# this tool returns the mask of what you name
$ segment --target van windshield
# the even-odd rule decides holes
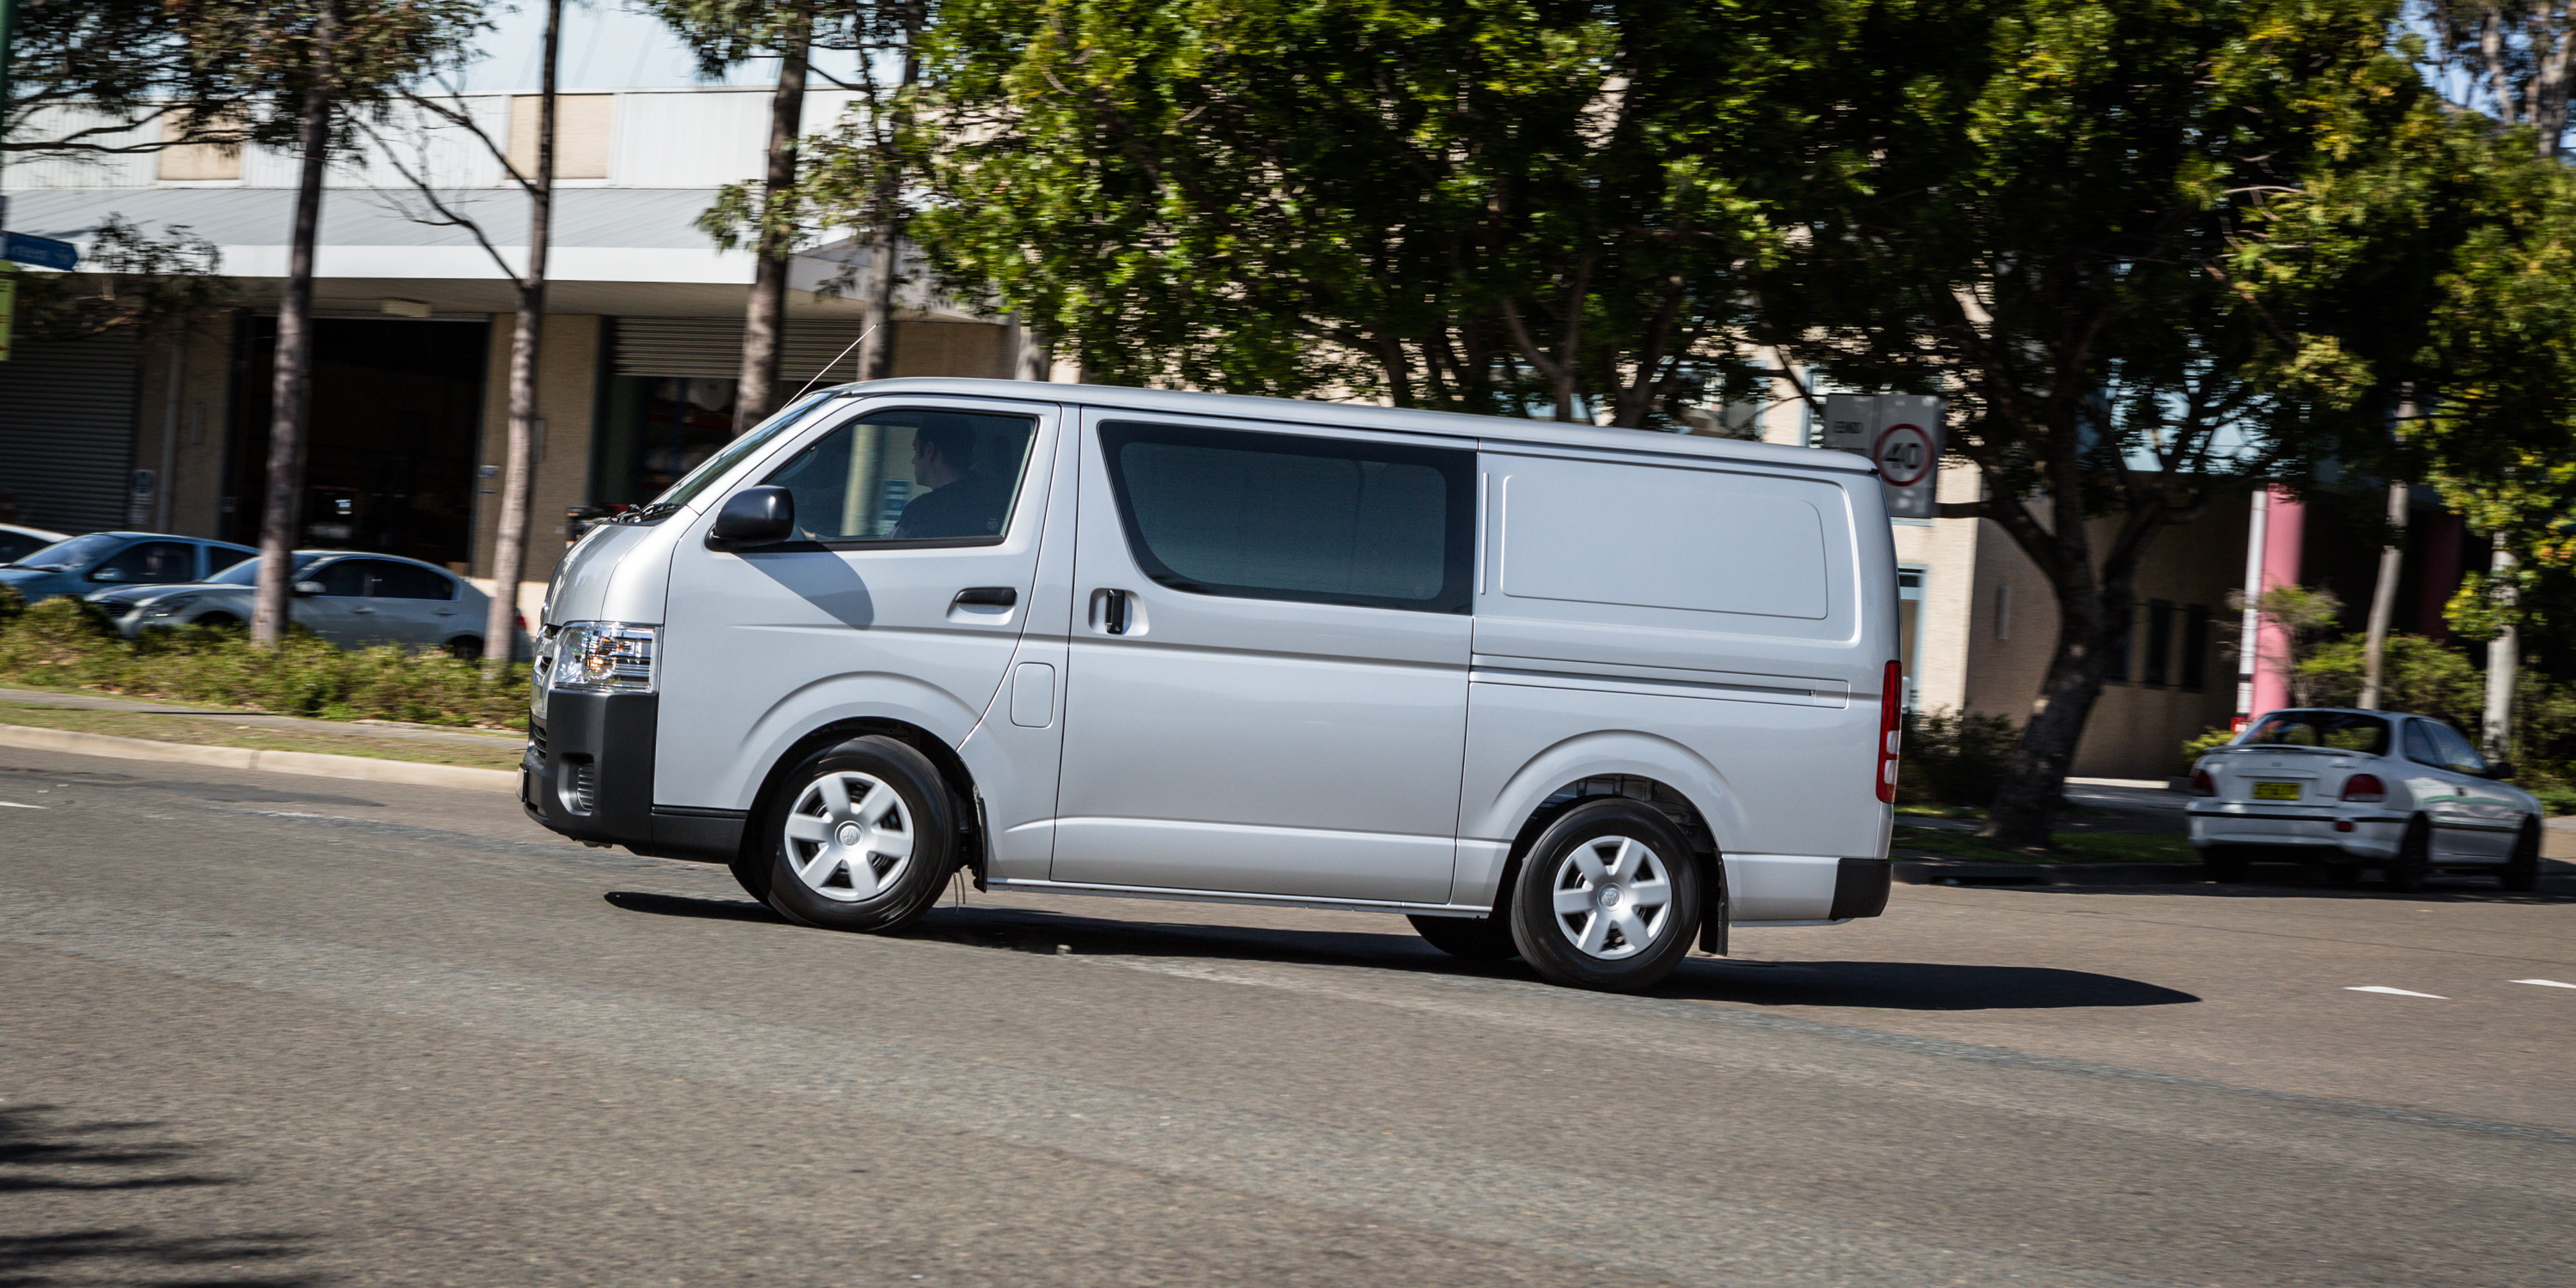
[[[2389,723],[2383,718],[2355,713],[2335,711],[2280,711],[2267,716],[2242,738],[2242,745],[2301,746],[2374,755],[2386,754],[2389,744]]]
[[[689,502],[740,463],[801,421],[808,411],[839,396],[836,390],[814,395],[783,410],[704,461],[650,503],[630,513],[639,519],[663,518]]]

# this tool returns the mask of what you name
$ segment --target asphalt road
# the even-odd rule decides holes
[[[714,869],[562,844],[489,795],[0,752],[0,1284],[926,1284],[2565,1285],[2576,1261],[2576,990],[2514,980],[2576,981],[2576,878],[2521,897],[2463,881],[2414,898],[2307,887],[1998,890],[1900,887],[1887,917],[1843,928],[1740,932],[1735,959],[1694,958],[1658,996],[1614,999],[1450,963],[1386,917],[965,894],[904,939],[839,936],[780,925]]]

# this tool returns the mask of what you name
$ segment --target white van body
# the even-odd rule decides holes
[[[1001,381],[901,379],[831,389],[779,414],[642,511],[595,527],[565,559],[548,596],[522,801],[550,829],[655,855],[737,862],[764,842],[750,827],[786,765],[831,740],[875,732],[919,748],[970,806],[958,855],[982,886],[1487,917],[1532,823],[1569,801],[1610,794],[1653,803],[1687,833],[1707,871],[1701,944],[1722,947],[1725,926],[1830,923],[1879,913],[1887,894],[1897,580],[1880,484],[1865,459],[1846,453],[1522,420],[1259,398]],[[936,423],[974,425],[996,479],[1020,456],[1016,490],[994,482],[995,530],[964,538],[905,539],[895,497],[925,495],[883,444],[909,433],[917,463]],[[762,485],[793,490],[805,539],[737,549],[709,535],[727,498]],[[552,655],[568,626],[581,642],[624,631],[623,680],[583,683]]]

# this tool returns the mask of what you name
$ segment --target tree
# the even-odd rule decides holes
[[[2568,124],[2571,52],[2576,52],[2576,8],[2566,0],[2526,0],[2519,5],[2490,0],[2419,0],[2415,7],[2420,20],[2434,32],[2444,91],[2460,107],[2484,110],[2504,126],[2528,125],[2541,156],[2552,159],[2560,152]]]
[[[263,498],[261,548],[251,634],[262,645],[275,645],[283,634],[303,461],[314,259],[325,170],[332,155],[353,145],[360,121],[381,116],[400,84],[452,63],[465,54],[465,43],[482,24],[477,0],[197,0],[192,55],[221,73],[223,87],[243,104],[244,135],[257,143],[293,146],[300,155],[299,179],[272,381],[272,424]]]
[[[1855,56],[1847,94],[1804,140],[1817,177],[1789,253],[1762,285],[1771,341],[1846,384],[1948,397],[1952,450],[1978,466],[1987,495],[1940,512],[1993,520],[2051,584],[2061,621],[2051,658],[1987,833],[2020,848],[2047,844],[2063,780],[2105,676],[2112,642],[2134,613],[2137,569],[2157,535],[2250,478],[2303,487],[2322,458],[2384,462],[2397,395],[2415,381],[2429,397],[2443,386],[2424,366],[2422,337],[2444,273],[2476,231],[2445,184],[2484,175],[2480,132],[2446,121],[2383,0],[2029,0],[1949,13],[1984,33],[1920,55],[1924,35],[1908,23],[1874,24]]]
[[[924,42],[922,147],[931,154],[933,204],[915,230],[943,270],[1071,348],[1088,378],[1275,394],[1334,392],[1421,406],[1642,426],[1671,424],[1677,409],[1716,389],[1749,390],[1753,366],[1735,334],[1748,314],[1747,269],[1780,253],[1780,232],[1764,213],[1795,181],[1794,140],[1814,99],[1830,96],[1834,51],[1852,30],[1856,7],[1500,0],[1203,4],[1179,0],[1118,0],[1076,7],[1037,0],[950,0]]]
[[[402,100],[417,113],[416,122],[463,132],[477,142],[527,198],[525,256],[515,265],[466,203],[445,191],[433,165],[427,131],[415,135],[416,157],[387,153],[427,209],[411,216],[421,223],[465,229],[512,285],[515,307],[507,391],[508,425],[491,576],[494,584],[483,637],[485,670],[498,676],[513,659],[518,620],[518,589],[525,572],[536,443],[538,370],[544,317],[554,193],[562,0],[545,0],[541,81],[532,173],[520,173],[502,140],[492,137],[455,91],[435,97],[415,85],[402,88]]]
[[[197,49],[196,30],[204,6],[153,0],[88,0],[34,4],[13,0],[10,6],[11,58],[0,108],[0,155],[105,156],[151,152],[179,144],[238,140],[231,113],[248,89]],[[175,127],[141,139],[136,133],[165,121]]]
[[[112,212],[91,233],[83,272],[23,275],[18,305],[20,326],[57,339],[79,339],[117,331],[150,333],[220,306],[237,292],[237,284],[220,275],[220,248],[185,225],[163,225],[160,236]]]
[[[927,0],[787,0],[638,0],[641,8],[662,20],[696,51],[702,72],[712,78],[754,57],[776,57],[781,67],[772,93],[764,176],[756,183],[730,186],[699,222],[726,250],[748,241],[755,256],[755,277],[746,311],[742,365],[735,395],[735,431],[745,432],[780,405],[780,358],[790,257],[806,233],[799,189],[803,101],[810,78],[819,77],[839,87],[860,89],[872,103],[879,94],[874,56],[897,44],[909,77],[909,38],[890,43],[889,32],[914,33],[927,18]],[[860,50],[863,82],[852,85],[814,67],[813,56],[817,50]],[[893,327],[883,326],[879,366],[890,362]]]

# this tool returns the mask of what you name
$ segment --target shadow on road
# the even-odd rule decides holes
[[[324,1281],[283,1264],[309,1252],[310,1236],[287,1232],[165,1233],[148,1227],[99,1223],[87,1207],[111,1193],[236,1185],[238,1178],[187,1170],[202,1148],[157,1136],[161,1124],[149,1121],[106,1122],[73,1120],[51,1105],[0,1106],[0,1196],[0,1268],[0,1288],[50,1288],[54,1285],[117,1283],[173,1288],[219,1284],[231,1288],[301,1288]]]
[[[2201,1001],[2195,995],[2127,978],[2056,968],[1892,962],[1770,962],[1691,959],[1656,995],[1767,1006],[1809,1006],[1942,1011],[2175,1005]]]
[[[904,933],[909,937],[1023,953],[1257,961],[1293,964],[1362,966],[1386,970],[1513,979],[1536,978],[1522,963],[1477,964],[1449,958],[1408,931],[1389,933],[1198,923],[1146,922],[1088,917],[1049,910],[979,905],[937,908]],[[1756,1005],[1928,1010],[2038,1009],[2168,1005],[2199,1002],[2194,995],[2122,977],[2053,968],[1888,962],[1767,962],[1693,957],[1655,995]],[[637,892],[614,892],[605,901],[623,910],[659,915],[784,924],[765,907],[751,901],[690,898]]]

